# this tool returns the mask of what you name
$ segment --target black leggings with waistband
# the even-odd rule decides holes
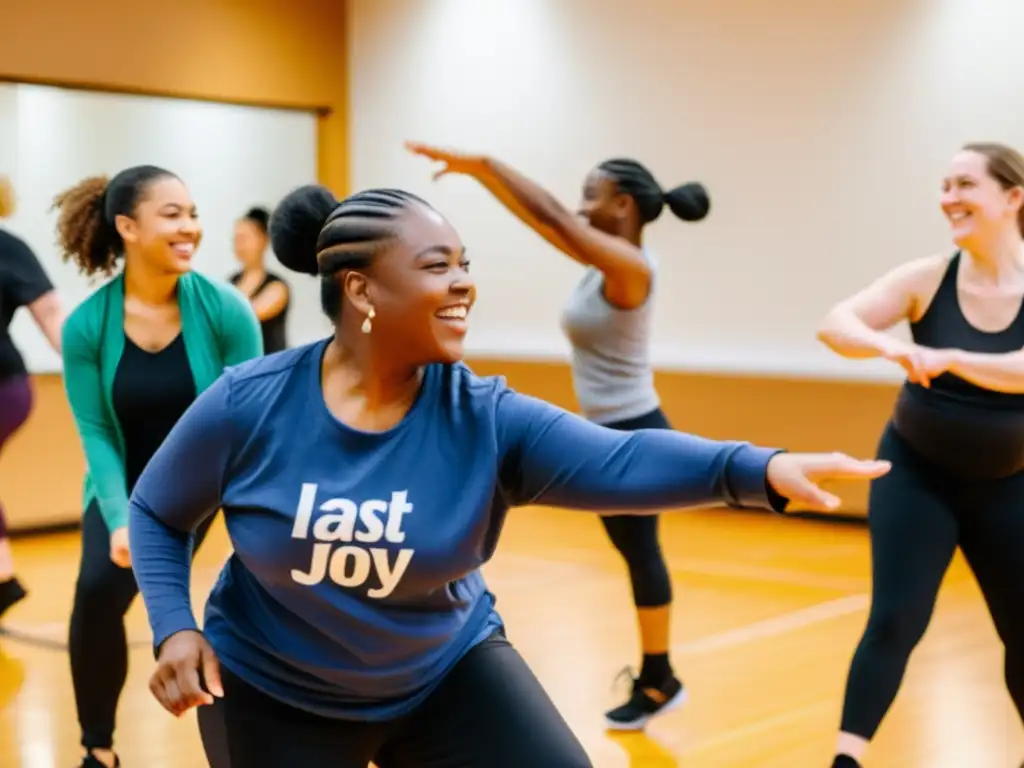
[[[625,561],[629,571],[635,606],[639,608],[656,608],[670,604],[672,600],[672,589],[667,565],[660,545],[658,529],[659,515],[608,515],[600,518],[610,539]],[[632,431],[643,429],[673,429],[660,408],[638,417],[604,425],[615,430]]]
[[[890,424],[881,439],[878,456],[893,462],[890,473],[872,482],[869,501],[869,519],[873,579],[870,615],[849,669],[841,730],[871,740],[898,692],[910,655],[930,622],[939,587],[958,546],[977,579],[1005,649],[1005,680],[1017,711],[1024,717],[1024,552],[1024,471],[995,479],[966,480],[926,460]]]

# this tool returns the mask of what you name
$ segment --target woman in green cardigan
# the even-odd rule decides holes
[[[262,354],[261,328],[248,302],[236,289],[191,271],[191,262],[202,235],[194,204],[184,183],[170,172],[150,165],[126,169],[109,181],[102,176],[87,179],[56,197],[58,239],[66,261],[73,261],[86,276],[114,274],[123,259],[124,269],[72,311],[63,328],[64,383],[86,457],[81,562],[71,619],[69,646],[73,681],[85,755],[81,768],[112,768],[120,764],[113,748],[116,706],[127,675],[128,650],[123,618],[137,593],[127,535],[128,498],[146,463],[193,400],[228,367]],[[196,546],[202,541],[206,528],[197,533]]]

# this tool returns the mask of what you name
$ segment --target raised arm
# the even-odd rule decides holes
[[[903,366],[909,381],[928,387],[932,379],[948,371],[980,387],[1010,393],[1024,393],[1024,350],[1000,354],[973,353],[956,349],[931,349],[905,343],[883,332],[903,319],[916,320],[935,291],[950,260],[947,256],[940,255],[917,260],[896,268],[860,292],[838,304],[829,312],[818,332],[818,338],[839,354],[853,358],[884,357]]]
[[[479,182],[524,223],[570,257],[583,264],[596,268],[605,275],[607,293],[617,306],[626,309],[642,304],[649,294],[652,277],[651,267],[638,247],[622,238],[611,236],[592,227],[537,184],[505,164],[491,157],[456,153],[417,143],[410,143],[406,146],[413,153],[445,163],[446,167],[434,175],[436,179],[447,173],[459,173],[471,176]]]
[[[827,314],[817,332],[817,338],[838,354],[850,358],[894,357],[902,352],[907,345],[885,332],[902,320],[914,318],[918,311],[919,297],[933,292],[948,259],[939,255],[909,262],[894,269],[850,297],[836,304]]]
[[[111,534],[127,525],[128,505],[125,469],[113,418],[104,400],[99,358],[99,339],[85,327],[85,320],[82,315],[72,314],[62,328],[63,383],[79,435],[90,477],[95,488],[99,510]]]
[[[816,480],[853,477],[872,478],[888,472],[887,462],[860,462],[839,454],[793,454],[734,441],[715,441],[670,430],[642,430],[626,432],[604,428],[535,398],[508,391],[502,393],[497,407],[502,487],[512,505],[541,504],[606,512],[651,512],[666,508],[725,504],[736,507],[760,507],[782,512],[790,499],[823,509],[834,509],[840,501],[814,484]]]
[[[222,483],[230,457],[234,429],[230,409],[230,374],[225,374],[199,396],[176,424],[149,462],[135,487],[130,502],[129,529],[132,564],[153,632],[156,648],[174,633],[197,628],[191,605],[189,587],[192,533],[201,522],[214,513],[220,505]]]

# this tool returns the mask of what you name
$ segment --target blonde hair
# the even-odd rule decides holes
[[[12,216],[16,207],[16,198],[12,182],[8,176],[0,174],[0,219]]]

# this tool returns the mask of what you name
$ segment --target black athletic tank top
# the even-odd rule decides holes
[[[261,328],[263,340],[264,354],[269,354],[285,350],[287,346],[286,331],[287,318],[290,305],[290,292],[289,297],[284,307],[280,313],[261,322]],[[250,299],[254,298],[271,284],[277,282],[285,283],[278,275],[267,272],[264,279],[250,297]],[[242,277],[242,271],[234,274],[229,278],[231,283],[237,287]]]
[[[930,389],[906,381],[898,396],[892,421],[896,430],[913,449],[941,469],[969,479],[993,479],[1008,476],[1024,470],[1024,395],[999,392],[982,388],[950,373],[945,373],[931,381]],[[957,293],[958,271],[961,255],[958,251],[950,261],[934,297],[923,317],[911,326],[913,340],[920,346],[934,348],[955,348],[972,352],[1001,354],[1024,349],[1024,304],[1008,328],[995,332],[982,331],[971,325],[962,313]]]

